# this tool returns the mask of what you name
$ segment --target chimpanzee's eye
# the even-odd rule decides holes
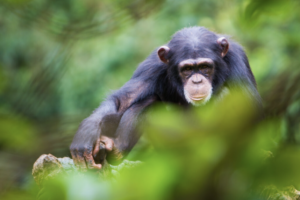
[[[190,67],[186,67],[185,70],[188,71],[192,70],[192,68]]]

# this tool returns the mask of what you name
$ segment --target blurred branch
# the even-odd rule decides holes
[[[62,40],[90,38],[109,33],[120,29],[127,24],[141,19],[146,17],[154,11],[160,8],[164,1],[156,0],[138,0],[124,1],[120,0],[110,1],[96,1],[92,0],[86,1],[79,1],[69,0],[63,1],[57,0],[54,2],[46,1],[29,0],[25,2],[23,1],[14,1],[12,2],[7,0],[3,2],[5,6],[15,13],[28,24],[34,24],[39,26],[56,37]]]

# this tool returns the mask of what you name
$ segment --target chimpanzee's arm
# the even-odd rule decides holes
[[[99,124],[103,117],[107,115],[112,114],[117,112],[116,103],[112,100],[106,100],[87,118],[82,121],[70,147],[71,154],[76,165],[77,166],[82,169],[91,168],[101,168],[101,165],[95,164],[92,153],[95,146],[97,140],[100,136]]]
[[[151,104],[155,99],[156,88],[155,85],[157,82],[159,76],[165,69],[162,62],[158,58],[156,51],[156,49],[148,58],[141,63],[130,80],[122,87],[114,93],[95,110],[92,114],[82,122],[74,138],[70,148],[72,156],[76,165],[81,168],[101,168],[101,165],[95,164],[93,156],[95,156],[99,149],[100,141],[104,141],[106,148],[108,151],[112,150],[113,140],[107,137],[114,138],[116,149],[121,151],[126,150],[130,150],[136,141],[133,130],[135,126],[138,117],[145,107]],[[122,140],[122,144],[118,142]]]
[[[109,163],[116,164],[120,163],[125,156],[129,153],[134,146],[140,137],[142,133],[138,130],[138,126],[144,121],[143,115],[146,108],[150,105],[159,99],[155,95],[144,99],[144,100],[135,103],[128,108],[124,113],[121,118],[115,131],[114,139],[114,147],[112,152],[108,152],[106,159]]]
[[[118,127],[119,122],[130,124],[136,120],[136,116],[148,105],[153,93],[151,90],[151,82],[143,81],[139,76],[127,82],[125,85],[113,94],[105,101],[87,118],[82,122],[76,134],[70,147],[71,154],[76,165],[77,166],[83,169],[90,168],[101,168],[101,164],[95,164],[93,155],[97,154],[98,148],[100,141],[104,142],[107,150],[111,151],[113,147],[113,140],[104,136],[113,137],[118,137],[112,134],[118,133],[117,135],[123,138],[125,143],[131,144],[136,142],[132,133],[130,132],[133,128],[133,124],[125,127],[126,131],[122,134],[121,131],[116,131]],[[122,117],[123,115],[128,116],[130,112],[130,117]]]

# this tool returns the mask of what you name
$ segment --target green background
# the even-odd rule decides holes
[[[70,156],[69,146],[80,122],[92,112],[109,93],[119,88],[129,79],[139,63],[143,61],[155,48],[168,42],[173,34],[184,27],[203,26],[215,32],[229,35],[244,47],[257,82],[259,91],[262,96],[266,114],[266,120],[256,128],[234,127],[243,124],[236,116],[210,118],[212,122],[227,120],[228,129],[212,130],[219,134],[198,137],[197,144],[184,143],[182,150],[187,148],[196,155],[186,158],[183,154],[187,151],[180,152],[164,149],[165,154],[153,158],[155,163],[167,163],[153,166],[152,172],[157,175],[156,179],[147,175],[149,169],[140,172],[150,181],[141,187],[137,196],[125,196],[135,190],[129,188],[122,196],[110,196],[110,192],[99,190],[100,186],[87,187],[96,198],[102,195],[104,199],[140,199],[146,197],[150,199],[173,199],[175,187],[179,187],[179,195],[195,193],[195,187],[206,188],[204,183],[212,178],[204,175],[212,173],[211,169],[218,170],[227,167],[233,182],[223,186],[216,183],[210,184],[226,199],[238,199],[253,186],[270,179],[262,165],[252,165],[259,153],[255,152],[262,149],[278,153],[278,160],[271,164],[276,172],[280,174],[272,183],[281,183],[293,177],[297,180],[298,170],[287,168],[299,166],[298,148],[300,140],[300,89],[299,57],[300,53],[300,22],[299,1],[295,0],[245,0],[184,0],[151,1],[141,0],[99,0],[2,0],[0,6],[0,197],[4,199],[34,199],[37,192],[31,173],[33,163],[42,153],[51,153],[57,157]],[[181,114],[167,113],[158,109],[157,120],[164,124],[154,123],[169,128],[182,121]],[[196,167],[200,163],[207,163],[201,168],[192,168],[189,173],[177,178],[178,170],[184,170],[185,166],[174,164],[178,167],[170,172],[169,167],[178,160]],[[62,194],[57,199],[81,199],[80,195],[76,197],[76,188],[68,193],[70,186],[68,181],[61,186]],[[231,152],[242,151],[241,155],[227,157],[218,153],[238,140],[246,142],[244,146],[231,146]],[[199,176],[191,188],[184,190],[179,183],[182,177],[186,178],[187,183],[193,183],[192,176]],[[183,132],[195,139],[194,131],[189,125],[183,125]],[[256,132],[249,137],[237,139],[242,132]],[[222,109],[203,112],[217,115],[228,110]],[[168,144],[169,138],[165,137],[158,141],[158,146],[162,140],[172,147],[176,144]],[[123,194],[125,189],[120,183],[116,190]],[[222,133],[232,133],[233,137],[223,137]],[[149,127],[149,132],[159,133],[162,129],[153,130]],[[220,164],[211,166],[209,160]],[[95,182],[88,179],[87,185]],[[131,181],[135,188],[139,184]],[[296,187],[299,181],[292,184]]]

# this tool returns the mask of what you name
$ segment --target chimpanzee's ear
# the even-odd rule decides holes
[[[161,61],[167,64],[169,61],[167,58],[167,55],[170,49],[168,46],[162,46],[158,49],[157,53]]]
[[[220,46],[222,50],[221,55],[223,58],[227,53],[229,48],[229,44],[226,38],[224,37],[220,37],[217,41],[217,42]]]

